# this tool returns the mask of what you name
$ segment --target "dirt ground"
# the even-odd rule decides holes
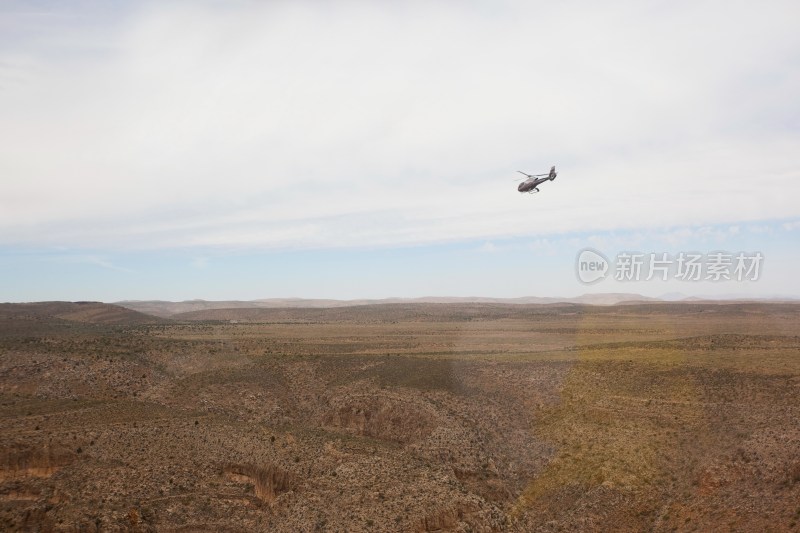
[[[800,304],[656,303],[606,306],[466,304],[392,304],[320,309],[222,309],[176,314],[165,320],[103,303],[0,304],[0,530],[40,531],[800,531]]]

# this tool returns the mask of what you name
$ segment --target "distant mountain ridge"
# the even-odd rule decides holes
[[[680,299],[655,298],[629,293],[600,293],[568,298],[540,297],[502,298],[478,297],[431,297],[342,300],[327,299],[277,298],[246,301],[216,301],[194,300],[178,302],[156,300],[148,301],[125,301],[113,303],[91,302],[67,302],[61,301],[18,303],[0,303],[0,319],[26,318],[35,320],[52,318],[76,322],[99,324],[137,324],[166,322],[170,319],[191,319],[230,320],[255,318],[265,313],[274,318],[279,317],[282,312],[296,315],[295,311],[304,309],[322,312],[326,310],[363,308],[369,306],[408,308],[415,306],[432,306],[442,305],[461,306],[473,304],[491,306],[561,306],[568,305],[623,306],[642,304],[698,304],[781,303],[796,304],[800,302],[799,298],[728,298],[684,297]],[[361,315],[369,310],[353,311]]]
[[[539,297],[500,298],[482,297],[436,297],[365,299],[344,300],[328,299],[274,298],[243,301],[239,300],[219,301],[193,300],[175,302],[158,300],[140,301],[134,300],[115,302],[116,305],[147,314],[166,318],[183,313],[224,309],[234,309],[331,308],[386,304],[438,303],[445,304],[475,303],[498,304],[518,304],[523,305],[571,303],[576,304],[605,305],[614,305],[629,302],[657,302],[662,300],[631,293],[605,293],[601,294],[588,294],[573,298]]]
[[[15,303],[0,303],[0,317],[5,319],[20,318],[32,320],[51,319],[59,319],[74,322],[92,324],[140,324],[164,322],[161,317],[155,316],[122,306],[118,305],[99,302],[76,302],[52,301],[50,302]]]
[[[443,297],[435,296],[411,298],[355,299],[349,300],[290,298],[271,298],[251,300],[229,300],[217,301],[197,299],[177,302],[160,300],[129,300],[114,302],[115,305],[150,315],[166,318],[185,313],[226,309],[322,309],[385,304],[467,304],[471,303],[486,304],[508,304],[531,305],[562,304],[598,305],[605,306],[644,303],[690,302],[705,303],[765,302],[799,302],[798,298],[780,297],[750,298],[745,296],[729,295],[721,297],[689,296],[679,293],[669,293],[657,298],[634,293],[595,293],[572,297],[540,297],[530,296],[514,298],[474,297]]]

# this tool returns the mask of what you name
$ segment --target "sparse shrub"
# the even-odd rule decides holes
[[[140,521],[140,516],[138,511],[134,508],[130,509],[130,510],[128,514],[128,518],[129,522],[132,527],[136,527],[139,525]]]

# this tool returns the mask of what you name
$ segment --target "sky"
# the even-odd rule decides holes
[[[279,2],[1,2],[0,12],[0,301],[165,299],[362,298],[437,296],[574,296],[589,292],[800,297],[795,265],[800,261],[800,84],[800,3],[768,0],[763,2],[674,1]],[[617,280],[612,276],[588,286],[576,274],[576,257],[589,247],[613,261],[621,251],[666,254],[673,259],[683,252],[763,255],[755,280]],[[553,164],[560,174],[534,195],[518,194],[519,171],[545,174]]]

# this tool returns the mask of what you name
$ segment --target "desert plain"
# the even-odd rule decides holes
[[[106,303],[0,304],[0,529],[7,531],[412,531],[800,531],[800,303],[637,303],[600,306],[574,304],[514,305],[483,303],[365,305],[331,308],[214,309],[154,315]]]

